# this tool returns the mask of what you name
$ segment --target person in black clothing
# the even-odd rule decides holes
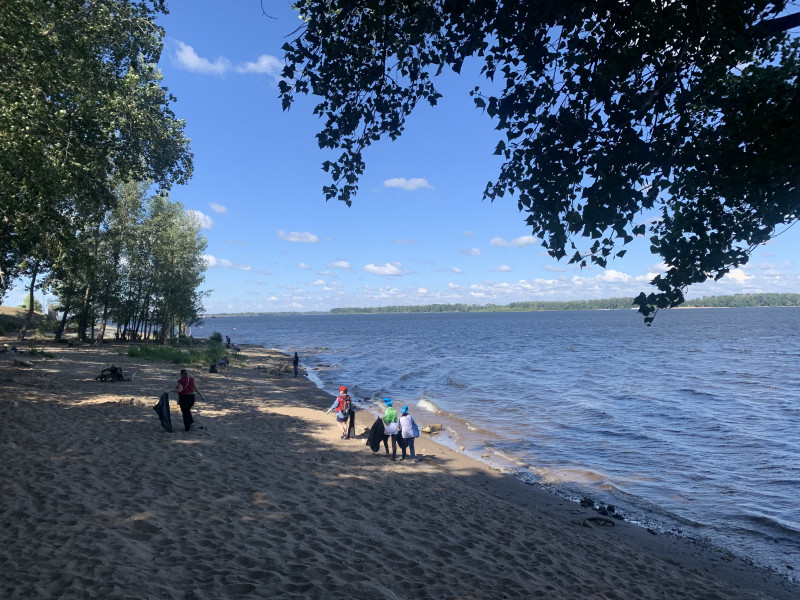
[[[294,376],[297,377],[298,375],[299,358],[297,352],[295,352],[294,355],[293,360]]]

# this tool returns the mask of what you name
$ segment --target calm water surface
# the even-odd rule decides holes
[[[705,540],[793,576],[800,572],[800,380],[800,309],[663,310],[649,329],[633,311],[597,311],[521,313],[232,317],[208,319],[195,336],[218,331],[238,342],[296,351],[318,385],[331,393],[344,383],[366,408],[382,409],[375,400],[391,395],[396,406],[409,405],[420,423],[444,423],[447,431],[440,441],[488,462],[572,497],[584,495],[622,507],[628,519]]]

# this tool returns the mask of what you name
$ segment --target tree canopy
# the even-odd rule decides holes
[[[191,176],[192,159],[182,121],[176,118],[170,106],[175,99],[160,85],[161,75],[156,66],[163,46],[164,31],[154,23],[157,15],[167,11],[163,0],[4,0],[0,18],[0,240],[0,300],[24,264],[35,274],[54,267],[66,257],[83,255],[83,249],[76,246],[116,202],[114,188],[123,181],[148,181],[161,191]]]
[[[441,96],[434,79],[447,68],[459,73],[465,60],[479,60],[488,85],[472,90],[475,105],[492,119],[500,136],[493,151],[504,159],[498,176],[485,186],[484,199],[514,196],[527,224],[553,257],[584,266],[592,263],[603,267],[637,236],[649,236],[651,252],[662,257],[667,269],[651,281],[656,290],[635,299],[648,324],[657,310],[681,304],[688,285],[719,278],[747,261],[754,248],[797,220],[800,173],[799,43],[786,32],[800,23],[800,14],[785,14],[789,1],[728,0],[299,0],[294,4],[305,24],[285,47],[286,64],[279,90],[286,110],[300,93],[319,96],[315,111],[325,122],[318,138],[319,147],[342,151],[338,158],[322,164],[333,180],[324,189],[325,196],[351,204],[365,166],[363,151],[374,142],[401,135],[406,120],[420,101],[435,105]]]
[[[62,321],[55,337],[60,338],[67,321],[71,318],[76,322],[78,339],[94,338],[94,328],[89,334],[89,327],[99,322],[98,338],[103,340],[108,321],[115,323],[117,337],[125,340],[154,339],[163,342],[198,322],[204,293],[197,291],[207,268],[203,255],[207,240],[201,234],[198,220],[180,204],[172,202],[163,194],[148,196],[148,183],[127,183],[114,190],[118,202],[101,220],[82,230],[76,244],[76,252],[58,257],[48,276],[48,283],[58,298]]]

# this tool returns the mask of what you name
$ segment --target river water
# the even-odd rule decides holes
[[[574,499],[585,495],[621,509],[629,521],[705,541],[794,577],[800,570],[800,382],[800,308],[755,308],[751,309],[691,309],[660,312],[651,328],[643,325],[641,316],[632,311],[263,316],[210,318],[194,335],[206,337],[216,330],[238,342],[296,352],[315,383],[332,394],[343,383],[364,409],[379,413],[383,396],[391,396],[396,407],[409,405],[418,422],[445,425],[438,441]],[[370,424],[373,417],[364,417],[359,426]]]

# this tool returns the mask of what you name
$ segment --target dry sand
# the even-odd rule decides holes
[[[439,599],[563,598],[690,599],[800,598],[800,585],[713,551],[667,536],[655,536],[629,523],[588,527],[583,522],[598,514],[489,469],[426,438],[417,440],[421,463],[393,462],[368,450],[364,437],[342,441],[333,416],[324,412],[333,400],[304,377],[276,376],[276,369],[254,369],[259,366],[290,368],[289,358],[270,350],[246,347],[247,365],[225,374],[194,373],[207,401],[197,400],[195,429],[184,433],[174,395],[171,399],[174,434],[164,433],[152,408],[161,392],[174,386],[180,366],[128,358],[118,346],[68,348],[51,346],[55,358],[0,355],[0,598],[127,598],[222,599],[226,598]],[[99,382],[94,377],[112,363],[137,374],[132,382]],[[361,411],[356,424],[360,432],[375,419]],[[33,368],[14,366],[14,358],[34,361]]]

